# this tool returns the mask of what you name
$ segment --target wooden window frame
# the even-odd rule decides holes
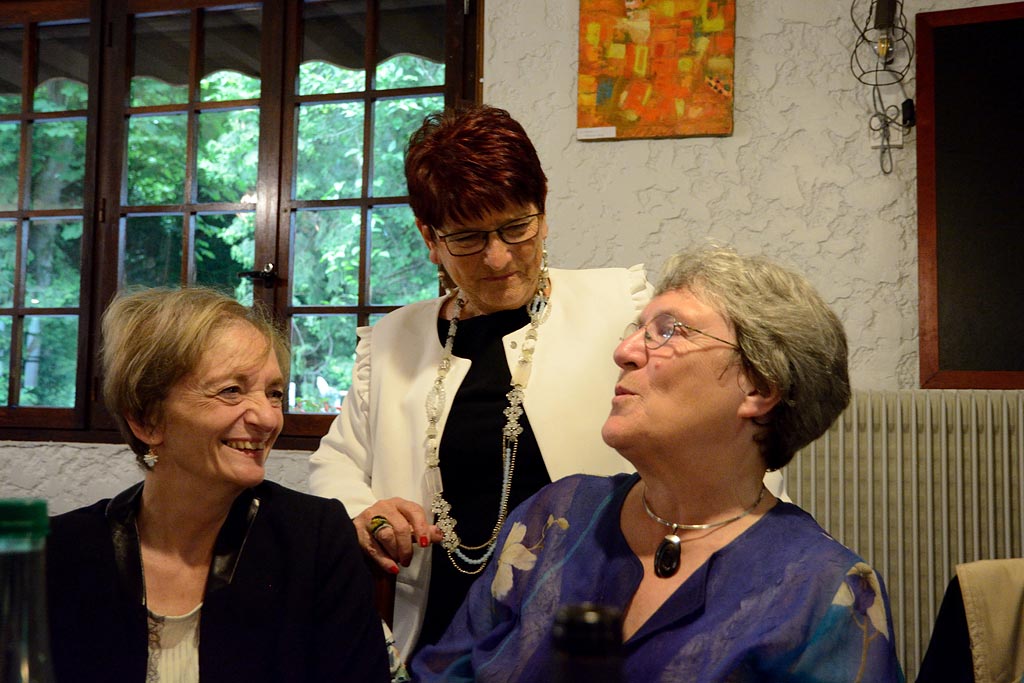
[[[58,21],[88,16],[91,27],[90,46],[88,128],[82,251],[82,288],[79,309],[78,386],[75,408],[0,407],[0,440],[118,443],[122,440],[101,402],[98,360],[100,316],[117,289],[120,222],[119,207],[125,118],[111,117],[101,127],[96,124],[102,111],[120,111],[126,105],[129,16],[138,13],[190,10],[240,4],[236,0],[25,0],[0,6],[0,25]],[[264,34],[261,48],[262,86],[259,104],[261,127],[255,264],[274,262],[281,265],[279,284],[270,290],[254,285],[253,299],[271,308],[276,316],[291,317],[287,282],[290,259],[290,211],[317,203],[291,200],[282,169],[295,167],[289,143],[294,123],[289,111],[298,96],[283,94],[300,59],[298,4],[285,0],[263,0],[263,29],[277,31],[273,37]],[[447,74],[459,74],[459,78],[447,78],[443,90],[446,104],[481,101],[483,0],[447,0],[445,62]],[[286,413],[285,427],[276,447],[308,450],[316,447],[335,415]],[[352,311],[363,325],[371,314],[384,313],[398,306],[370,306],[362,301]],[[359,277],[362,291],[367,287],[369,275],[365,252],[369,226],[364,227]],[[343,202],[359,208],[365,220],[369,208],[390,203],[365,198]],[[375,44],[367,39],[367,64],[374,59]],[[414,93],[415,89],[386,91],[388,97]],[[364,165],[363,188],[368,187],[368,160]],[[318,307],[302,307],[300,313],[318,313]],[[331,313],[346,312],[346,307],[329,307]],[[371,150],[364,149],[364,160],[373,159]],[[372,103],[377,95],[371,92],[364,96]],[[35,69],[33,64],[24,64],[23,70]],[[283,46],[295,46],[288,54]]]

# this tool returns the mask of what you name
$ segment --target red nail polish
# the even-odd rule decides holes
[[[399,567],[396,565],[392,566],[387,570],[392,574],[397,575],[399,572]]]
[[[419,541],[420,546],[424,548],[426,548],[429,544],[429,539],[425,536],[420,536]]]

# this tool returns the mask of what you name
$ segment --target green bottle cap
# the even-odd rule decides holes
[[[42,499],[22,498],[24,499],[0,499],[0,535],[11,536],[29,536],[42,538],[46,536],[49,530],[49,521],[46,501]]]

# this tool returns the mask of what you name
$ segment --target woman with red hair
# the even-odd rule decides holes
[[[615,381],[615,367],[608,361],[624,324],[635,318],[650,296],[643,267],[572,271],[549,268],[544,245],[549,229],[545,211],[547,181],[535,148],[521,125],[503,110],[483,105],[433,113],[411,137],[405,163],[410,203],[431,262],[437,265],[443,296],[395,310],[370,328],[360,328],[352,386],[335,421],[311,459],[311,491],[342,500],[353,513],[361,546],[382,569],[397,575],[395,636],[406,656],[416,644],[433,643],[444,631],[476,575],[488,565],[508,511],[549,482],[573,473],[613,474],[625,465],[600,439],[600,430]]]

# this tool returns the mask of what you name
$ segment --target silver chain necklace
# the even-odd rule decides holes
[[[519,436],[524,431],[518,420],[524,412],[522,406],[525,389],[529,379],[538,332],[548,301],[546,293],[548,281],[546,268],[542,270],[538,289],[529,306],[530,326],[526,333],[519,358],[510,380],[511,389],[506,395],[509,404],[503,411],[507,421],[502,431],[502,486],[497,521],[486,543],[475,546],[464,545],[455,529],[457,522],[451,515],[451,505],[444,499],[439,457],[440,434],[438,424],[446,402],[445,381],[451,365],[452,351],[460,313],[466,302],[457,295],[436,377],[425,401],[427,422],[426,435],[426,479],[428,490],[432,494],[431,510],[435,516],[435,523],[442,533],[442,545],[454,567],[460,572],[470,575],[478,574],[484,570],[495,549],[500,532],[506,519]],[[466,552],[484,551],[478,557],[469,556]]]
[[[654,562],[655,575],[661,578],[668,578],[675,575],[679,569],[681,556],[681,540],[676,532],[680,530],[706,530],[721,527],[737,521],[751,514],[762,502],[766,489],[762,484],[758,498],[754,504],[737,515],[721,521],[701,524],[690,524],[674,523],[666,520],[655,514],[651,509],[646,499],[646,483],[641,493],[641,498],[644,510],[650,519],[671,529],[671,533],[666,535],[660,543],[655,553]]]

